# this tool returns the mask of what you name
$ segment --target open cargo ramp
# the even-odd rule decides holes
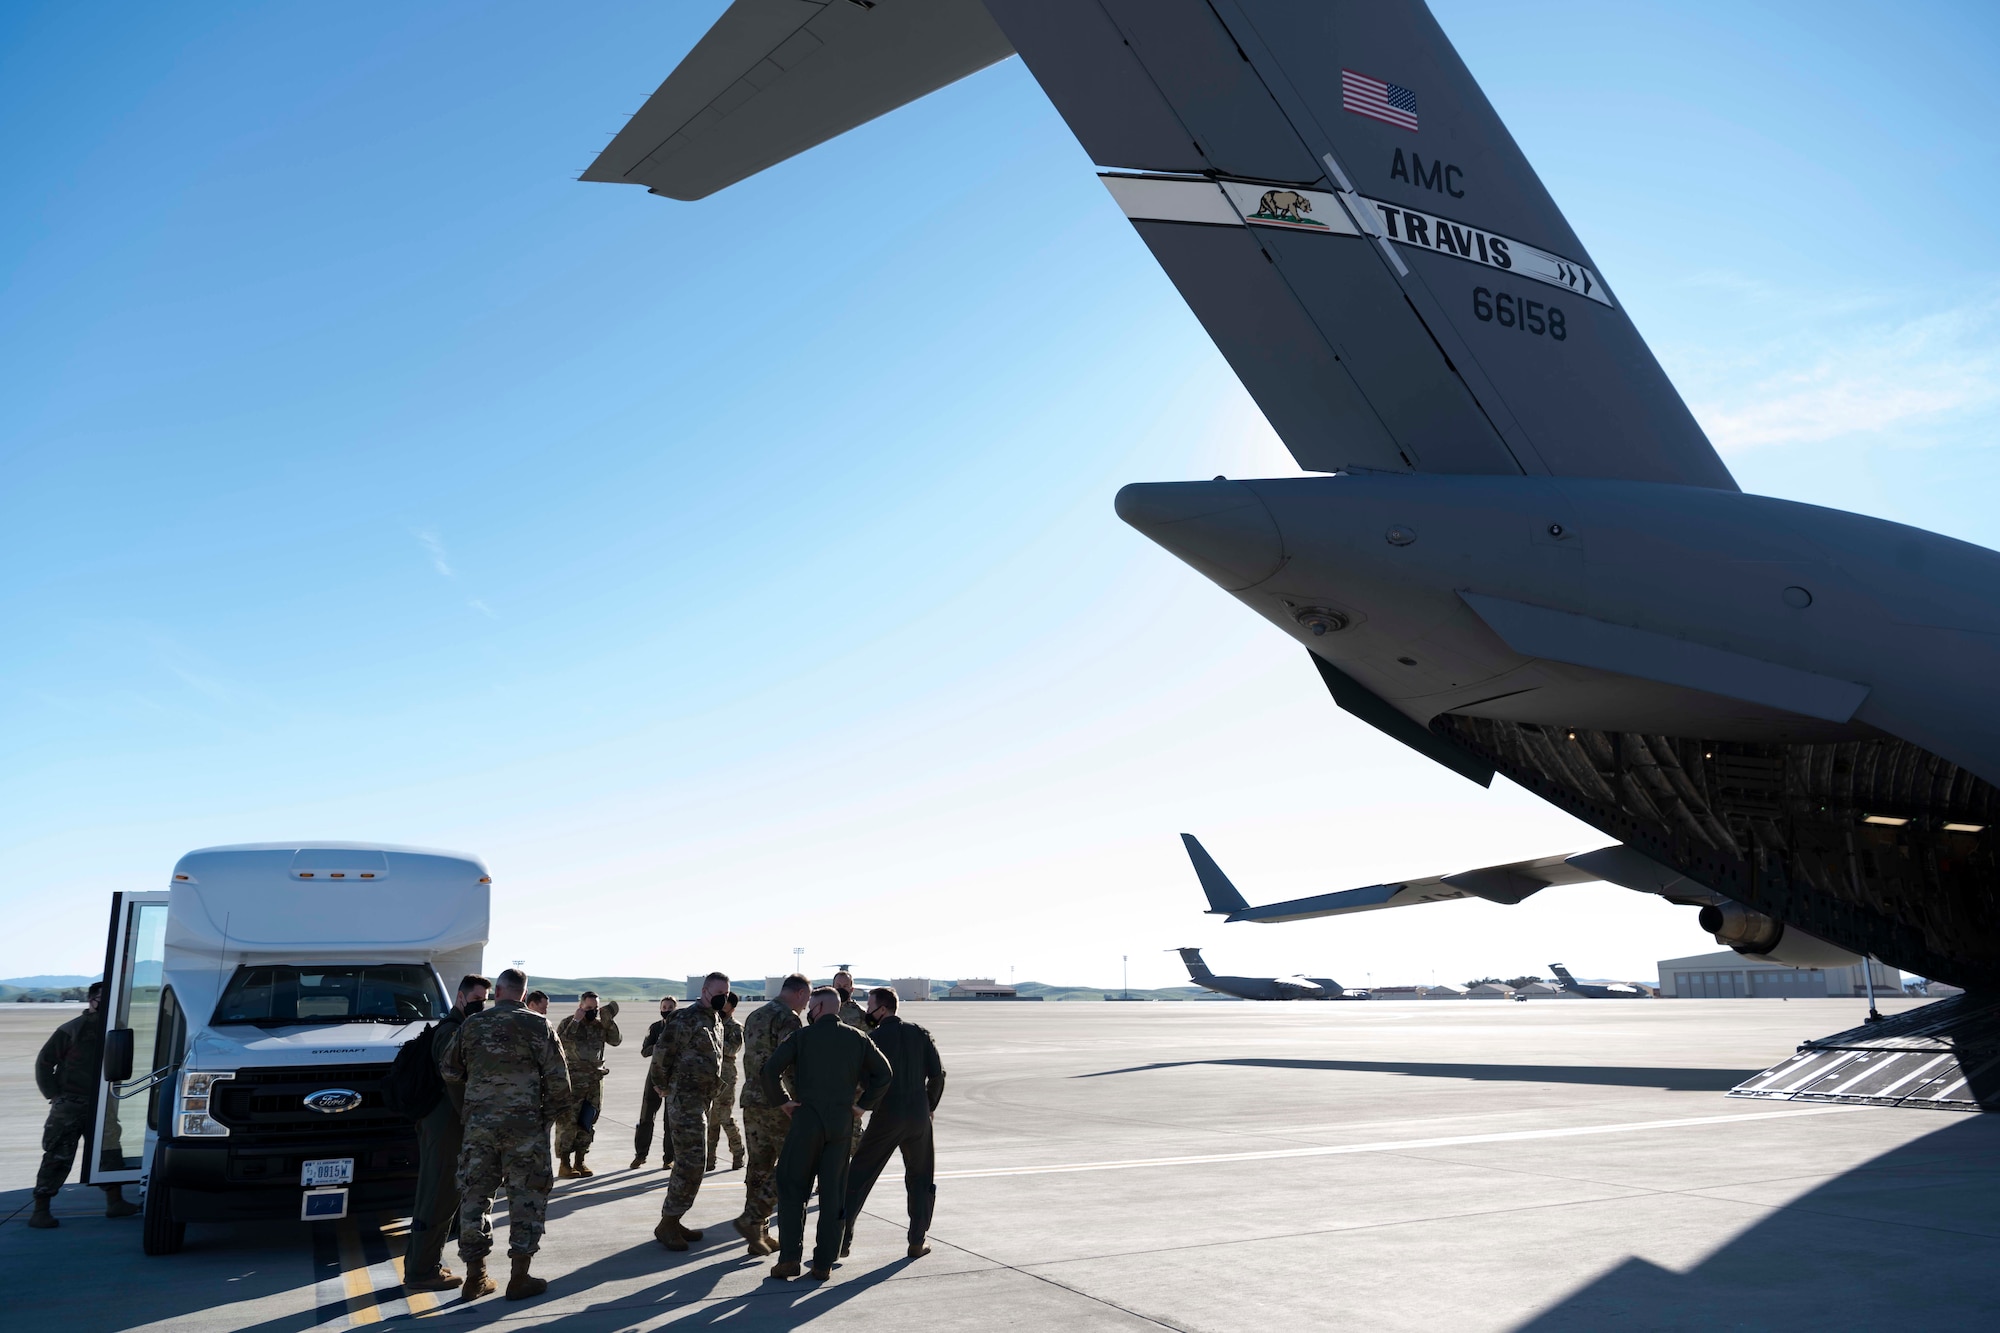
[[[1966,993],[1801,1045],[1794,1056],[1735,1087],[1728,1095],[1735,1097],[1966,1111],[2000,1110],[2000,996]]]

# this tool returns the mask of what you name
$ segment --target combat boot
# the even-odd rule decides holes
[[[801,1264],[797,1261],[780,1261],[774,1264],[767,1276],[772,1279],[784,1280],[798,1277],[801,1273]]]
[[[443,1291],[459,1286],[462,1281],[459,1276],[441,1264],[429,1273],[406,1273],[402,1284],[406,1290],[417,1291]]]
[[[750,1219],[740,1216],[731,1223],[737,1231],[746,1239],[749,1256],[759,1257],[771,1251],[767,1243],[768,1237],[763,1234],[763,1227]]]
[[[557,1178],[574,1178],[577,1174],[571,1163],[571,1153],[566,1152],[559,1154],[560,1165]]]
[[[461,1288],[461,1302],[468,1302],[496,1291],[496,1285],[488,1275],[484,1256],[467,1260],[467,1270]]]
[[[543,1294],[548,1288],[547,1280],[531,1276],[530,1269],[533,1256],[529,1254],[511,1254],[512,1271],[504,1298],[511,1301],[527,1299]]]
[[[663,1216],[653,1232],[655,1238],[670,1251],[684,1251],[688,1249],[689,1243],[688,1233],[677,1218]]]
[[[37,1229],[53,1229],[59,1227],[60,1223],[50,1212],[50,1198],[38,1196],[33,1200],[33,1211],[27,1223],[29,1227]]]
[[[914,1259],[928,1255],[931,1251],[930,1247],[921,1239],[910,1243],[907,1250],[907,1257]]]
[[[706,1159],[705,1166],[705,1170],[712,1173],[716,1168],[716,1156],[711,1152]]]
[[[585,1150],[578,1150],[574,1155],[574,1162],[573,1175],[579,1178],[586,1178],[594,1176],[594,1172],[587,1168],[585,1164]]]
[[[814,1264],[808,1271],[806,1276],[810,1281],[821,1282],[829,1281],[832,1276],[830,1266]]]
[[[118,1218],[136,1215],[141,1211],[139,1206],[123,1199],[122,1186],[118,1184],[103,1186],[106,1197],[106,1218]]]
[[[636,1171],[644,1168],[646,1158],[642,1155],[634,1157],[628,1169]]]
[[[730,1170],[734,1171],[742,1169],[744,1162],[744,1158],[742,1154],[732,1154],[732,1162]]]

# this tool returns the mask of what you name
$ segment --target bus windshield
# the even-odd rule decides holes
[[[422,964],[336,965],[264,965],[239,967],[219,1003],[212,1023],[268,1026],[368,1022],[402,1024],[440,1018],[448,1008],[431,968]]]

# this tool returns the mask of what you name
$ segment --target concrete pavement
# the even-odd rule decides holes
[[[1946,1328],[1991,1323],[2000,1312],[2000,1119],[1944,1113],[1789,1106],[1727,1100],[1722,1091],[1809,1038],[1854,1024],[1859,1000],[1331,1004],[925,1004],[908,1013],[937,1033],[950,1081],[938,1120],[940,1192],[930,1257],[903,1258],[900,1185],[892,1170],[872,1198],[852,1256],[824,1286],[767,1282],[726,1222],[741,1206],[740,1172],[712,1174],[688,1220],[709,1234],[687,1254],[669,1254],[650,1239],[664,1173],[626,1171],[642,1066],[635,1040],[614,1051],[591,1180],[560,1184],[538,1270],[553,1286],[540,1301],[403,1299],[396,1285],[400,1223],[193,1227],[182,1255],[144,1259],[135,1222],[102,1219],[100,1195],[72,1185],[61,1200],[62,1231],[30,1232],[23,1225],[41,1104],[27,1081],[29,1056],[58,1016],[45,1006],[0,1013],[0,1087],[20,1109],[0,1130],[0,1264],[12,1277],[6,1308],[27,1327],[300,1330],[417,1317],[449,1328],[499,1324],[580,1332],[722,1326],[732,1329],[1348,1329],[1865,1328],[1912,1320]]]

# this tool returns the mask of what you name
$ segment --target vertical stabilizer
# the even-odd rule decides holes
[[[1559,984],[1559,988],[1565,991],[1580,992],[1581,988],[1569,971],[1562,964],[1551,964],[1550,967]]]
[[[1248,903],[1194,836],[1183,832],[1182,839],[1202,887],[1211,905],[1207,914],[1228,915],[1248,908]]]
[[[1105,184],[1303,468],[1615,478],[1736,489],[1730,475],[1579,240],[1422,0],[987,0],[988,10],[1095,162],[1108,169]]]
[[[1213,974],[1202,959],[1201,952],[1198,948],[1181,948],[1177,950],[1187,968],[1191,980],[1204,984],[1213,979]]]

